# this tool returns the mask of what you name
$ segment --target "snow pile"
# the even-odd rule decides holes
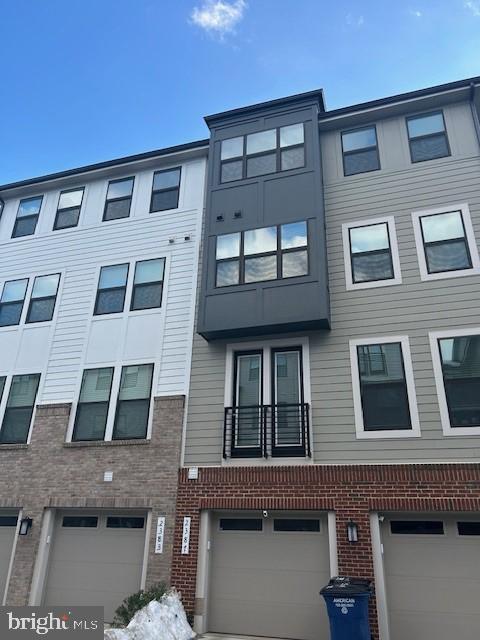
[[[104,631],[104,640],[190,640],[194,638],[195,634],[188,623],[180,598],[176,592],[173,591],[163,596],[160,601],[153,600],[145,607],[136,613],[126,628],[122,629],[109,629]]]

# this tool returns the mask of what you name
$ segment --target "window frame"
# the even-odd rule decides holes
[[[366,125],[345,130],[340,132],[340,141],[342,156],[343,177],[349,178],[350,177],[372,172],[374,171],[381,170],[378,136],[377,127],[376,123],[370,125]],[[378,167],[352,173],[346,173],[345,160],[345,156],[354,155],[363,152],[372,150],[375,149],[377,159]],[[367,130],[369,129],[373,129],[375,133],[376,145],[350,151],[344,151],[343,136],[350,133],[354,133],[360,131]]]
[[[150,198],[149,211],[150,214],[155,213],[166,211],[170,211],[175,210],[179,208],[180,196],[180,192],[182,181],[182,165],[178,166],[172,167],[165,169],[160,169],[153,172],[152,179],[152,185]],[[164,209],[153,209],[153,203],[154,195],[157,193],[171,192],[169,191],[177,191],[177,199],[176,206]],[[155,180],[155,176],[158,174],[171,172],[179,170],[179,179],[177,187],[173,187],[158,189],[154,189]],[[132,193],[133,196],[133,190]]]
[[[16,301],[2,302],[1,301],[4,291],[6,285],[12,282],[27,281],[25,289],[25,294],[23,298],[18,323],[14,323],[2,325],[0,325],[0,330],[8,329],[9,328],[18,327],[22,325],[22,320],[25,320],[24,316],[26,304],[26,300],[30,295],[31,282],[31,277],[21,277],[7,280],[3,280],[0,291],[0,307],[16,304],[20,304],[20,300]]]
[[[61,278],[62,276],[61,272],[56,272],[56,273],[36,275],[33,279],[29,293],[29,300],[26,315],[24,321],[25,324],[41,324],[51,322],[54,318],[57,305],[58,294],[60,289]],[[36,280],[46,276],[54,276],[54,275],[58,276],[57,286],[56,288],[55,295],[32,298]],[[54,303],[51,319],[37,321],[29,319],[32,306],[34,301],[42,301],[50,300],[54,299]],[[27,293],[28,291],[28,285],[27,287]]]
[[[356,439],[412,438],[421,436],[415,385],[409,340],[408,336],[370,337],[350,340],[349,342],[354,414]],[[364,427],[364,421],[361,392],[360,375],[357,352],[357,346],[369,346],[377,344],[389,344],[391,343],[400,343],[403,360],[403,364],[408,404],[410,415],[411,429],[387,429],[366,431]]]
[[[166,255],[158,258],[148,258],[134,261],[131,265],[132,267],[131,271],[133,272],[130,293],[130,297],[129,312],[137,312],[141,311],[146,312],[162,308],[164,290],[165,286],[167,262]],[[160,304],[159,306],[134,309],[133,307],[136,289],[153,285],[161,285]],[[163,260],[163,276],[162,280],[155,281],[151,281],[144,283],[135,283],[136,270],[139,263],[150,262],[157,260]],[[128,286],[128,274],[127,275],[127,288]]]
[[[131,262],[118,263],[105,265],[101,265],[98,273],[97,284],[93,313],[92,315],[96,317],[108,316],[113,315],[117,315],[125,312],[127,292],[131,268]],[[106,313],[97,313],[98,302],[101,291],[119,291],[123,289],[124,292],[122,309],[118,311],[110,311]],[[116,267],[117,266],[127,266],[127,271],[125,279],[125,285],[100,289],[100,282],[102,270],[104,268]]]
[[[449,338],[475,336],[480,335],[480,327],[471,327],[473,328],[455,329],[429,332],[429,339],[432,358],[433,369],[443,435],[446,436],[463,436],[480,435],[480,426],[464,427],[455,427],[451,426],[450,415],[444,382],[442,365],[440,353],[439,340]]]
[[[79,226],[82,210],[85,200],[85,196],[86,186],[79,186],[79,187],[60,190],[58,196],[57,205],[54,222],[53,226],[52,231],[62,231],[75,228]],[[78,191],[82,191],[82,195],[79,207],[67,207],[60,209],[59,207],[62,194],[67,193],[76,192]],[[78,217],[76,225],[70,225],[66,227],[58,227],[57,224],[59,213],[75,210],[78,209]]]
[[[145,440],[147,439],[149,427],[151,419],[152,409],[152,394],[154,381],[155,367],[155,362],[136,364],[119,364],[120,374],[120,379],[115,401],[115,407],[113,423],[111,434],[111,441],[121,441],[126,439],[114,437],[121,403],[129,403],[138,399],[130,400],[120,400],[119,396],[120,392],[120,386],[123,369],[130,366],[151,366],[151,375],[148,405],[147,421],[145,427],[145,437],[131,437],[126,440]],[[108,424],[108,414],[107,416],[107,426]]]
[[[451,149],[446,124],[445,117],[443,109],[442,109],[410,115],[405,118],[405,123],[411,163],[414,164],[435,160],[440,160],[451,156]],[[444,135],[448,152],[446,155],[433,158],[429,158],[414,160],[413,158],[411,142],[417,140],[421,140],[440,135]],[[422,135],[411,138],[408,125],[410,121],[434,115],[441,115],[443,123],[443,132]]]
[[[43,388],[45,377],[45,371],[37,371],[32,374],[30,370],[20,369],[9,373],[2,373],[0,377],[5,377],[5,382],[2,396],[0,399],[0,433],[2,430],[8,402],[10,394],[13,378],[17,376],[28,375],[35,375],[39,376],[34,402],[32,409],[27,437],[24,443],[6,443],[0,441],[0,450],[3,446],[7,447],[28,445],[31,440],[32,429],[35,421],[36,411],[39,402],[39,398],[43,392]]]
[[[344,260],[346,291],[375,288],[402,284],[402,277],[396,230],[395,220],[394,216],[384,216],[381,217],[349,222],[342,224],[342,235]],[[364,282],[354,282],[353,273],[350,230],[363,227],[373,226],[386,223],[390,248],[390,256],[393,272],[393,277],[388,279],[383,279]]]
[[[38,227],[38,222],[45,200],[45,194],[39,194],[39,195],[20,198],[17,207],[17,211],[11,236],[11,240],[28,238],[36,235],[37,225]],[[21,203],[24,201],[40,199],[40,205],[37,213],[19,217],[18,215]],[[19,236],[15,235],[19,219],[22,220],[28,219],[30,218],[36,218],[35,226],[33,232],[33,233]]]
[[[131,175],[125,177],[108,180],[105,194],[105,198],[103,211],[102,218],[102,222],[114,222],[118,220],[124,220],[130,218],[132,210],[132,206],[135,189],[136,177],[135,175]],[[130,199],[130,203],[128,215],[117,218],[108,219],[105,217],[107,212],[109,202],[118,202]],[[114,198],[108,198],[108,193],[110,185],[116,183],[125,182],[129,180],[133,180],[132,189],[130,196],[125,196]]]
[[[412,220],[421,281],[427,281],[467,276],[480,274],[480,260],[474,232],[468,203],[461,203],[424,210],[415,211],[411,213]],[[425,250],[424,237],[420,218],[448,213],[453,213],[458,211],[461,214],[465,236],[466,246],[470,256],[472,266],[467,269],[461,269],[429,273]]]
[[[33,325],[45,326],[55,321],[57,315],[63,288],[65,272],[62,268],[55,272],[47,271],[42,271],[26,276],[19,276],[9,277],[8,279],[0,280],[0,300],[2,296],[5,284],[11,282],[26,280],[27,284],[21,312],[18,324],[12,324],[0,326],[0,332],[7,330],[18,329],[28,326],[35,326]],[[57,288],[55,304],[51,320],[45,320],[37,322],[27,322],[27,318],[34,286],[36,278],[53,275],[60,275]]]

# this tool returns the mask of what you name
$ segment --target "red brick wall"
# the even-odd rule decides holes
[[[339,574],[373,578],[373,563],[370,539],[369,515],[371,511],[480,511],[480,464],[461,465],[397,465],[272,467],[200,468],[198,480],[188,480],[187,469],[180,470],[172,573],[172,582],[181,592],[187,612],[194,613],[199,517],[201,509],[332,510],[336,512]],[[184,516],[191,516],[190,554],[181,556],[181,539]],[[346,534],[346,525],[351,518],[359,526],[359,540],[357,544],[349,544]],[[379,638],[374,598],[371,604],[371,621],[374,637]]]

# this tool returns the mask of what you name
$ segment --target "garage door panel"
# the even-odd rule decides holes
[[[14,540],[16,532],[16,526],[0,526],[0,599],[2,598],[5,590],[7,576],[11,558]],[[6,518],[12,515],[16,517],[17,514],[13,514],[0,512],[0,516],[5,516]]]
[[[453,563],[456,568],[456,574],[466,577],[474,577],[479,565],[475,566],[465,553],[464,545],[443,544],[434,539],[420,541],[413,539],[409,541],[402,537],[400,541],[393,535],[391,544],[395,546],[395,552],[388,560],[390,573],[399,576],[411,576],[412,568],[412,561],[411,557],[412,543],[422,559],[422,563],[412,569],[420,579],[424,573],[424,567],[428,567],[428,576],[446,578],[450,575],[448,567]],[[447,562],[438,562],[444,557]]]
[[[391,640],[412,640],[417,639],[434,640],[447,638],[450,640],[478,640],[479,636],[478,627],[478,618],[472,614],[467,615],[463,614],[457,615],[453,613],[447,615],[432,617],[427,623],[424,613],[403,612],[400,614],[394,614],[390,616]]]
[[[56,553],[59,559],[71,559],[77,549],[83,549],[89,546],[89,560],[93,562],[107,562],[111,554],[112,534],[115,541],[115,562],[124,560],[126,557],[134,562],[138,562],[143,554],[142,544],[144,539],[144,530],[139,534],[137,531],[129,532],[124,536],[117,533],[106,535],[104,531],[96,532],[92,534],[90,529],[88,534],[84,535],[80,532],[73,535],[69,532],[65,535],[63,529],[60,535],[56,536],[55,544],[56,548]]]
[[[413,577],[416,589],[412,589],[412,579],[406,578],[398,578],[393,581],[389,594],[389,599],[395,603],[395,609],[413,612],[436,612],[441,615],[445,610],[445,582],[450,583],[452,576],[441,578]],[[469,614],[474,609],[478,607],[479,602],[478,589],[478,581],[469,581],[469,584],[462,585],[461,589],[455,587],[456,612]]]

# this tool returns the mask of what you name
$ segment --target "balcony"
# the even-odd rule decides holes
[[[224,417],[224,438],[223,455],[224,459],[237,458],[311,457],[310,432],[310,408],[308,403],[295,404],[258,405],[226,407]]]

